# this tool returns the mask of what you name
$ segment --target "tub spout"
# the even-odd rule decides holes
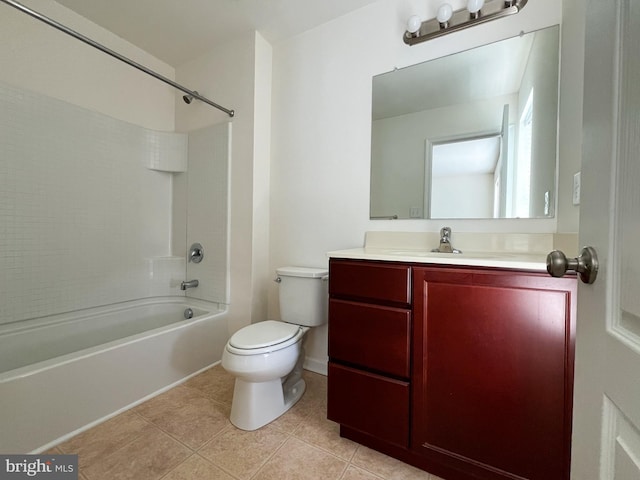
[[[195,280],[187,281],[183,281],[181,284],[180,289],[184,291],[185,290],[189,288],[193,288],[198,287],[199,283],[199,282],[196,278]]]

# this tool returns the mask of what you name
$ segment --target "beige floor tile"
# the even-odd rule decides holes
[[[191,455],[192,451],[155,427],[151,430],[148,430],[142,435],[122,448],[106,456],[99,458],[82,472],[90,480],[157,480],[182,462]]]
[[[308,391],[311,395],[318,398],[324,403],[326,403],[327,383],[327,377],[323,375],[308,371],[305,370],[303,373],[303,377],[307,385]]]
[[[293,407],[284,414],[272,422],[271,425],[286,433],[290,434],[294,432],[309,415],[314,412],[310,409],[308,405],[302,402],[301,398]]]
[[[230,411],[234,380],[221,366],[216,366],[186,382],[48,451],[54,454],[79,454],[81,480],[196,480],[416,480],[442,480],[434,476],[339,436],[339,425],[326,419],[327,377],[306,371],[304,376],[307,387],[304,395],[294,407],[274,422],[253,432],[245,432],[234,427],[228,420]]]
[[[286,434],[271,426],[267,425],[255,431],[247,432],[234,427],[230,427],[200,449],[198,453],[212,462],[241,479],[249,479],[267,461],[288,438]]]
[[[162,480],[235,480],[233,477],[198,455],[194,454],[166,475]]]
[[[343,476],[340,480],[382,480],[381,478],[371,473],[354,466],[350,465],[347,469]]]
[[[195,389],[184,386],[179,386],[137,407],[136,411],[152,423],[193,449],[197,449],[229,425],[229,407],[211,400]]]
[[[429,480],[430,476],[427,472],[418,469],[398,460],[363,446],[359,446],[351,462],[352,464],[377,475],[387,480]]]
[[[320,411],[308,416],[296,429],[293,434],[297,438],[327,451],[345,460],[350,461],[356,451],[358,444],[350,440],[340,437],[339,432],[339,424],[326,419],[326,415],[325,411]]]
[[[336,480],[340,478],[347,466],[346,462],[324,451],[303,442],[291,436],[286,442],[276,453],[257,473],[253,480]]]
[[[303,397],[300,401],[306,409],[314,411],[322,411],[326,412],[327,402],[327,382],[326,377],[318,374],[308,372],[304,376],[307,388]]]
[[[185,384],[182,384],[154,397],[147,401],[135,407],[133,411],[147,418],[151,418],[159,412],[163,412],[168,408],[178,405],[182,405],[198,399],[207,398],[202,392]]]
[[[198,390],[210,398],[219,402],[224,403],[230,406],[232,402],[235,379],[232,375],[225,371],[220,364],[219,364],[194,377],[187,381],[184,385]]]
[[[136,414],[128,411],[110,419],[103,423],[82,433],[59,445],[58,449],[64,454],[78,454],[79,469],[83,469],[98,459],[107,456],[145,433],[152,425]]]

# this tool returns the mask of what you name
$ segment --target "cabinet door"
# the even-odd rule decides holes
[[[536,480],[569,479],[569,472],[573,366],[573,330],[576,284],[575,278],[554,279],[541,274],[484,270],[415,268],[413,411],[412,450],[473,472],[484,471],[487,478],[522,478]]]
[[[407,448],[409,439],[409,383],[329,362],[327,416],[331,420],[376,437],[382,440]]]

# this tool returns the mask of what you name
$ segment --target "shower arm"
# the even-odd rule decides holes
[[[0,1],[17,9],[57,29],[125,63],[197,99],[226,113],[233,118],[235,114],[234,110],[223,107],[201,95],[197,92],[189,89],[158,73],[118,53],[66,26],[19,3],[13,0],[0,0]]]

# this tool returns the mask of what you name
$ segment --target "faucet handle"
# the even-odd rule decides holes
[[[449,239],[451,235],[451,228],[449,227],[444,227],[440,230],[440,234],[442,238],[445,238]]]

